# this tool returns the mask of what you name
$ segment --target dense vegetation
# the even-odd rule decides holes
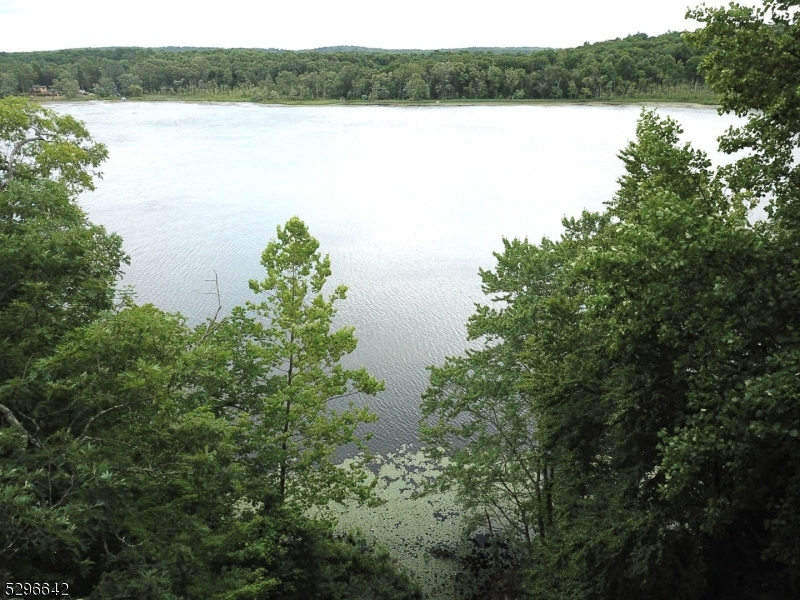
[[[481,597],[583,598],[778,599],[800,597],[800,167],[795,158],[800,136],[800,1],[767,1],[761,10],[732,5],[693,13],[706,26],[686,39],[705,54],[700,70],[726,110],[748,119],[719,139],[723,152],[743,152],[727,167],[713,168],[704,154],[679,141],[680,124],[644,110],[634,140],[619,154],[626,170],[606,211],[566,220],[560,240],[507,240],[494,270],[481,273],[490,305],[476,308],[468,333],[480,346],[431,369],[430,386],[423,399],[422,433],[432,456],[450,458],[435,485],[456,490],[474,532],[481,528],[489,538]],[[419,594],[407,575],[357,535],[335,537],[326,521],[309,519],[307,509],[346,499],[376,502],[362,469],[343,470],[330,462],[337,447],[363,444],[356,427],[375,418],[365,408],[329,409],[329,399],[378,392],[383,385],[362,369],[344,370],[339,361],[356,347],[352,328],[330,329],[343,288],[321,294],[331,266],[300,218],[288,220],[262,254],[265,276],[249,286],[261,298],[191,330],[180,316],[115,295],[114,284],[126,259],[119,238],[90,223],[75,203],[107,155],[79,122],[13,97],[0,100],[0,581],[69,582],[71,596],[99,598],[411,598]],[[65,51],[77,65],[88,55],[131,69],[160,55],[126,58],[111,51]],[[410,54],[398,64],[448,63]],[[264,60],[305,60],[301,54],[263,54]],[[171,52],[175,64],[204,56],[194,52]],[[357,69],[380,58],[366,53],[349,65]],[[235,51],[209,51],[220,56],[259,56]],[[491,60],[532,60],[544,53]],[[755,207],[766,210],[765,219],[751,218]],[[646,42],[635,36],[613,44]]]
[[[346,297],[344,286],[327,298],[320,293],[331,267],[301,220],[292,218],[262,253],[266,277],[250,284],[265,300],[235,308],[230,316],[190,330],[181,316],[138,305],[125,296],[115,301],[115,282],[126,259],[119,238],[90,223],[75,202],[79,192],[93,187],[93,176],[107,153],[79,123],[17,98],[0,100],[0,536],[0,581],[4,582],[67,584],[70,597],[117,598],[349,598],[370,592],[374,598],[415,598],[417,589],[385,552],[376,551],[357,535],[334,538],[328,522],[306,518],[306,509],[335,500],[375,501],[362,470],[347,471],[330,463],[334,450],[350,442],[362,446],[356,426],[375,417],[364,407],[331,411],[328,400],[360,393],[373,394],[383,386],[362,369],[346,370],[338,362],[357,345],[351,327],[330,331],[336,303]]]
[[[800,2],[767,2],[764,8],[699,9],[694,14],[706,27],[687,38],[712,49],[701,67],[710,86],[722,96],[722,110],[748,117],[747,125],[729,130],[719,141],[722,151],[745,153],[729,167],[713,169],[705,154],[679,142],[680,125],[643,111],[635,140],[619,154],[626,170],[606,211],[565,220],[561,240],[507,241],[494,270],[482,273],[484,291],[496,304],[479,307],[469,323],[469,334],[484,345],[431,370],[431,385],[423,400],[424,432],[434,455],[449,454],[453,460],[438,485],[456,489],[474,521],[526,558],[525,579],[497,563],[498,592],[542,598],[754,598],[771,599],[800,597],[800,270],[800,168],[795,159],[800,131],[800,14],[794,9]],[[763,221],[749,218],[757,204],[767,211]]]
[[[331,49],[304,52],[215,49],[160,50],[136,48],[88,49],[22,53],[0,53],[0,95],[28,92],[32,84],[52,86],[71,97],[81,89],[104,97],[117,92],[128,97],[145,94],[228,97],[258,100],[366,99],[374,100],[481,99],[574,99],[662,97],[712,99],[697,68],[704,50],[689,47],[678,32],[652,37],[639,34],[616,40],[567,49],[512,53],[487,52],[480,49],[425,52],[356,51]]]

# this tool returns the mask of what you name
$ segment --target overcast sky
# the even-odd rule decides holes
[[[480,46],[524,46],[569,47],[643,32],[651,35],[696,28],[696,23],[684,19],[687,6],[700,3],[684,0],[280,0],[65,0],[0,0],[0,51],[25,51],[83,47],[124,46],[193,46],[304,49],[336,45],[351,45],[397,49],[413,48],[428,49]],[[726,2],[706,0],[713,7]]]

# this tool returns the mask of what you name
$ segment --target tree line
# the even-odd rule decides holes
[[[45,85],[73,98],[82,90],[102,96],[160,94],[207,96],[229,93],[257,101],[333,99],[366,100],[543,99],[586,99],[658,96],[677,91],[708,94],[698,67],[705,49],[689,47],[678,32],[651,37],[644,34],[567,49],[547,49],[509,54],[477,50],[436,51],[420,53],[380,51],[288,51],[233,49],[189,49],[161,50],[142,48],[85,49],[20,53],[0,53],[0,95],[26,94],[32,85]]]
[[[701,66],[710,87],[721,96],[721,110],[746,118],[745,125],[730,128],[719,140],[722,152],[739,153],[731,164],[715,169],[705,154],[682,142],[679,123],[644,110],[634,139],[619,155],[626,169],[605,211],[565,219],[560,240],[505,240],[495,268],[481,273],[487,304],[478,307],[468,324],[469,337],[482,345],[431,369],[430,386],[424,397],[422,432],[431,454],[451,460],[437,486],[456,490],[475,527],[492,534],[498,596],[564,599],[790,599],[800,595],[800,270],[800,171],[796,159],[800,119],[797,85],[800,81],[800,21],[795,2],[766,1],[763,7],[702,8],[691,12],[705,27],[687,36],[689,43],[711,47]],[[509,570],[509,554],[527,566]]]

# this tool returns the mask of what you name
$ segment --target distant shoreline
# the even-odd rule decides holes
[[[680,99],[649,97],[628,98],[584,99],[467,99],[416,101],[388,100],[349,100],[345,101],[330,99],[271,101],[256,101],[242,97],[230,97],[186,95],[153,95],[124,99],[117,98],[79,97],[68,99],[64,97],[30,97],[30,99],[45,104],[73,102],[99,101],[113,103],[129,102],[134,103],[180,102],[191,103],[242,103],[272,106],[381,106],[408,107],[463,106],[518,106],[527,105],[550,106],[605,106],[642,104],[655,105],[681,105],[707,108],[720,106],[717,99],[707,100],[702,98]]]

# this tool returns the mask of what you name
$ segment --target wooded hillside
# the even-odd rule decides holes
[[[142,48],[82,49],[42,52],[0,54],[0,94],[27,93],[32,85],[45,85],[73,95],[80,89],[106,96],[116,93],[128,96],[144,94],[214,94],[236,90],[257,100],[346,99],[350,100],[563,99],[657,96],[677,89],[695,91],[704,89],[704,81],[697,68],[704,53],[690,48],[678,32],[651,37],[644,34],[568,49],[544,49],[532,52],[501,53],[479,49],[412,53],[408,52],[327,49],[302,52],[236,49],[172,49],[158,50]]]

